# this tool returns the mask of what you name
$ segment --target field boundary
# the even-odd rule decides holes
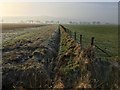
[[[83,48],[83,47],[82,43],[83,45],[82,38],[83,40],[83,35],[81,34],[79,34],[79,40],[77,40],[77,37],[78,33],[77,32],[73,32],[69,29],[62,25],[60,25],[65,31],[66,32],[70,35],[70,37],[74,39],[75,41],[81,45],[81,48]],[[106,55],[108,57],[112,57],[112,54],[107,52],[101,48],[97,45],[95,43],[95,37],[91,37],[91,41],[90,46],[93,47],[97,47],[95,48],[99,50]]]

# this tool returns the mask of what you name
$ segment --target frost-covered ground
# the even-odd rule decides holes
[[[40,45],[48,40],[49,40],[50,37],[55,30],[56,30],[57,26],[53,25],[46,25],[48,26],[44,26],[33,28],[20,29],[12,30],[6,30],[2,32],[2,42],[3,58],[2,58],[4,63],[5,61],[6,63],[9,62],[16,60],[18,61],[24,59],[29,59],[33,51],[39,47]]]

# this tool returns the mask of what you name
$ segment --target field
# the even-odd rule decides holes
[[[34,24],[29,25],[13,24],[7,24],[9,25],[4,25],[4,27],[2,31],[2,62],[2,87],[4,90],[13,89],[21,89],[25,90],[28,88],[42,89],[46,89],[73,88],[71,89],[78,88],[100,88],[100,90],[106,90],[106,88],[115,89],[116,89],[120,88],[118,77],[118,72],[120,72],[119,67],[119,61],[117,57],[117,45],[117,27],[115,26],[100,26],[94,25],[96,26],[74,25],[52,25],[54,24],[48,25],[41,25],[37,26]],[[107,52],[111,54],[112,54],[112,60],[108,58],[108,61],[106,58],[102,58],[103,56],[101,52],[97,50],[93,47],[89,47],[90,43],[90,40],[93,35],[96,38],[95,43],[97,45]],[[69,29],[73,32],[77,31],[77,40],[79,37],[78,33],[82,34],[83,36],[83,47],[72,38],[71,38],[69,34],[66,30],[65,27]],[[96,53],[98,53],[97,57]]]
[[[64,25],[73,32],[77,32],[77,39],[79,39],[79,35],[82,34],[83,36],[83,46],[87,47],[89,46],[91,41],[91,37],[95,37],[95,45],[99,46],[99,47],[107,52],[112,56],[118,56],[118,26],[116,25]],[[100,52],[101,54],[101,51]]]
[[[2,24],[2,30],[7,30],[16,29],[20,28],[18,29],[22,28],[26,28],[35,27],[40,27],[42,25],[38,24],[33,24],[21,23],[2,23],[4,24],[0,23],[1,26]]]
[[[27,28],[19,29],[21,28],[21,24],[17,24],[17,27],[16,24],[15,25],[15,26],[12,24],[10,25],[9,23],[9,28],[7,31],[6,29],[4,30],[3,28],[2,33],[2,39],[3,37],[2,42],[3,56],[4,61],[3,61],[4,63],[6,59],[7,62],[8,58],[10,61],[10,57],[7,57],[8,53],[9,55],[9,56],[17,58],[17,54],[19,56],[19,55],[22,51],[22,55],[23,54],[27,53],[25,57],[23,58],[26,58],[31,55],[27,54],[31,52],[32,52],[36,49],[37,49],[38,46],[40,46],[40,44],[47,42],[48,39],[52,34],[57,27],[53,25],[54,26],[50,25],[52,26],[46,25],[48,26],[39,25],[39,27],[37,26],[36,28],[36,25],[31,25],[34,27],[30,28],[31,27]],[[28,25],[26,26],[27,25],[22,25],[22,27],[25,26],[23,27],[28,27]],[[13,26],[16,27],[13,30]],[[7,58],[4,59],[4,57],[5,57]],[[33,49],[33,51],[30,50]],[[15,52],[16,54],[14,54]],[[12,57],[11,59],[13,59]]]

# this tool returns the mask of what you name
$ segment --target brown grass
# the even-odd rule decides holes
[[[40,24],[34,24],[22,23],[0,23],[1,26],[2,24],[2,30],[9,30],[13,29],[24,28],[37,27],[44,26]]]

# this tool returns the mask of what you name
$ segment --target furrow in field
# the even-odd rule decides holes
[[[54,73],[53,68],[54,70],[55,65],[54,61],[58,54],[59,50],[60,36],[60,32],[59,28],[53,27],[55,28],[51,28],[53,31],[51,33],[47,34],[49,32],[40,32],[43,33],[35,37],[39,37],[39,38],[35,39],[35,41],[31,43],[29,40],[29,44],[30,42],[29,49],[28,46],[24,46],[25,44],[18,48],[16,48],[10,51],[4,51],[4,55],[5,55],[3,60],[4,60],[9,59],[6,61],[3,62],[4,64],[2,68],[3,70],[2,76],[3,75],[2,79],[4,80],[3,85],[3,87],[4,89],[9,88],[13,88],[13,85],[15,88],[19,88],[19,86],[22,82],[24,84],[26,88],[52,88],[53,86]],[[42,36],[40,39],[40,35],[44,34],[44,37]],[[30,49],[30,48],[34,48],[35,49]],[[24,60],[25,60],[25,62],[21,61]],[[43,30],[47,31],[46,29]],[[49,27],[47,28],[51,29]],[[26,56],[29,55],[31,56]],[[17,59],[15,58],[18,57]],[[11,62],[10,59],[12,60]],[[43,38],[45,37],[47,38]],[[26,57],[26,61],[25,59]],[[9,54],[6,54],[7,53]],[[8,57],[5,57],[6,56]],[[28,57],[30,58],[27,58]],[[21,62],[23,63],[20,63]]]
[[[3,39],[3,63],[11,63],[22,62],[26,60],[27,60],[32,57],[32,52],[36,49],[40,47],[40,46],[43,42],[47,42],[49,39],[49,38],[57,27],[52,25],[51,26],[47,26],[34,28],[28,28],[23,31],[25,33],[21,33],[23,34],[17,36],[15,35],[16,36],[13,35],[11,39],[4,41]]]

